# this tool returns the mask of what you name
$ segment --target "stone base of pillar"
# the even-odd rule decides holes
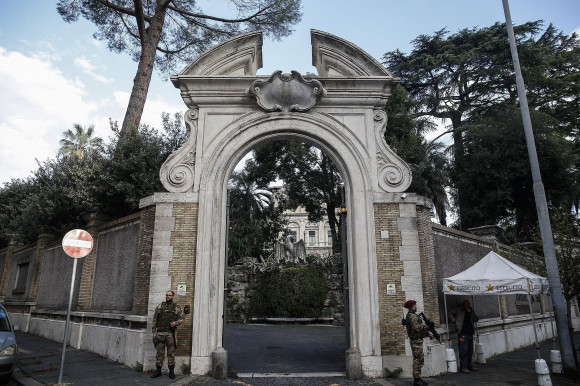
[[[355,348],[350,348],[352,349],[347,350],[345,354],[346,358],[346,372],[348,380],[355,380],[362,379],[362,371],[361,354],[359,350]]]
[[[222,347],[218,347],[212,354],[212,377],[216,379],[223,380],[227,379],[227,370],[228,366],[227,355],[227,351]]]

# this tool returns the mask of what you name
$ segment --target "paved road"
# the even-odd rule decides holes
[[[334,373],[345,373],[345,355],[346,347],[344,327],[339,327],[324,325],[312,325],[308,326],[296,325],[258,325],[232,324],[227,326],[225,347],[228,352],[228,360],[230,364],[230,372],[241,373],[309,373],[321,372]]]
[[[282,326],[230,325],[227,330],[226,341],[232,369],[238,373],[277,372],[344,371],[344,333],[342,328],[318,326]],[[349,381],[344,377],[252,378],[237,378],[233,370],[228,380],[216,380],[206,376],[188,376],[177,374],[177,380],[170,380],[166,375],[152,380],[149,375],[83,350],[67,349],[63,381],[68,384],[85,386],[94,385],[102,386],[125,385],[200,385],[221,386],[225,385],[250,386],[359,386],[411,385],[413,381],[406,379],[380,379]],[[485,365],[481,365],[479,371],[471,374],[448,374],[425,379],[433,386],[533,385],[538,384],[533,362],[538,357],[534,346],[490,358]],[[20,349],[19,371],[14,377],[19,384],[29,386],[57,383],[62,344],[18,331],[17,338]],[[580,384],[569,380],[560,375],[551,375],[552,384],[558,386],[576,386]],[[552,347],[552,341],[541,343],[541,354],[544,359],[549,359],[549,351]],[[580,341],[580,332],[575,334],[576,346]]]

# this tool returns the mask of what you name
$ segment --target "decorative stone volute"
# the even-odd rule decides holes
[[[198,109],[190,109],[184,114],[185,122],[189,132],[188,139],[185,144],[169,156],[160,169],[160,179],[164,187],[170,192],[176,193],[179,192],[184,193],[188,191],[193,187],[194,181],[195,159],[196,153]]]
[[[412,181],[412,172],[408,164],[399,157],[386,143],[385,134],[387,123],[387,115],[385,111],[381,109],[374,110],[375,130],[375,139],[377,146],[377,152],[376,156],[377,164],[377,175],[379,188],[386,192],[403,192],[408,188]]]
[[[283,111],[287,112],[292,111],[304,112],[313,107],[316,102],[316,98],[320,95],[325,95],[326,91],[320,82],[314,79],[310,80],[306,80],[296,71],[291,71],[291,74],[283,73],[279,70],[273,73],[267,81],[259,80],[254,81],[248,91],[250,95],[256,96],[258,105],[268,112],[279,111]]]

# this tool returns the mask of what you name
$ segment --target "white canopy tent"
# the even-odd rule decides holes
[[[545,294],[549,292],[549,284],[547,278],[532,273],[513,263],[496,253],[491,251],[478,262],[469,268],[453,276],[443,279],[443,287],[447,330],[449,335],[449,330],[447,310],[446,295],[492,295],[527,294],[533,325],[535,322],[530,299],[530,295]],[[536,329],[534,328],[537,349],[539,355],[539,348]]]
[[[549,289],[549,284],[547,278],[542,277],[526,270],[504,258],[496,253],[491,251],[478,262],[469,268],[453,276],[443,279],[443,290],[445,294],[456,295],[494,295],[523,294],[534,295],[547,293]]]

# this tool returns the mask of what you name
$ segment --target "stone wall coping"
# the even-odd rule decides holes
[[[272,317],[267,317],[265,318],[251,318],[250,320],[253,322],[262,322],[276,324],[285,324],[283,323],[291,324],[320,323],[332,323],[335,319],[331,317],[303,318],[294,318]]]
[[[143,316],[130,314],[123,314],[104,312],[71,311],[72,316],[82,317],[97,318],[106,319],[123,320],[135,322],[147,322],[147,316]],[[31,316],[38,314],[61,315],[65,315],[68,313],[64,310],[42,309],[36,309],[31,311]]]
[[[452,235],[458,237],[469,239],[485,244],[492,248],[495,242],[491,239],[482,237],[453,228],[452,228],[435,223],[432,223],[432,227],[433,233]]]
[[[140,200],[139,207],[141,209],[161,203],[197,203],[199,200],[199,193],[166,193],[155,193],[152,195],[144,198]]]
[[[485,331],[481,332],[481,328],[488,329],[501,326],[505,328],[513,328],[528,325],[531,323],[532,319],[530,314],[524,314],[520,315],[510,315],[508,318],[504,319],[498,317],[485,319],[480,320],[477,324],[479,330],[481,336]],[[551,312],[541,313],[535,311],[534,318],[537,323],[550,319]],[[444,320],[437,329],[439,333],[445,333],[445,320]],[[451,321],[449,324],[451,334],[455,333],[456,331]]]
[[[2,303],[5,306],[34,306],[37,304],[36,302],[32,302],[26,301],[25,302],[19,301],[6,301]]]
[[[390,204],[394,203],[399,204],[415,204],[429,209],[433,208],[433,204],[431,200],[426,197],[412,193],[374,193],[374,203]]]
[[[141,212],[137,212],[130,215],[120,218],[101,224],[100,225],[96,227],[96,231],[99,232],[104,230],[108,228],[113,228],[119,225],[121,225],[133,222],[137,220],[140,220],[141,216]]]

